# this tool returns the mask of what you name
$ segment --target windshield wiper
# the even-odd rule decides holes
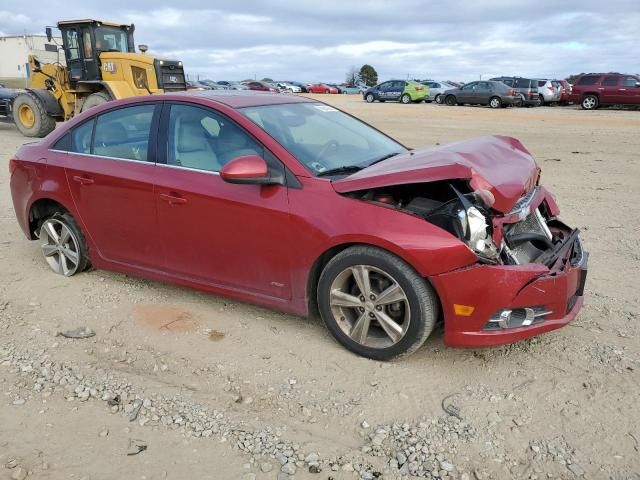
[[[383,156],[369,163],[368,166],[371,166],[375,164],[379,163],[388,159],[396,156],[404,152],[394,152],[396,153],[391,153]]]
[[[349,174],[357,172],[365,168],[361,166],[355,165],[346,165],[326,170],[321,172],[317,174],[318,177],[336,175],[345,174]]]

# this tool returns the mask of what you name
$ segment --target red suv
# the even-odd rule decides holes
[[[604,105],[640,105],[640,76],[631,74],[610,73],[606,74],[602,73],[591,73],[579,76],[573,85],[571,98],[575,103],[580,103],[583,109],[588,110],[592,110]]]

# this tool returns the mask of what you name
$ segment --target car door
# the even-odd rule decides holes
[[[599,96],[600,103],[607,104],[618,103],[620,99],[619,90],[621,87],[620,83],[621,77],[618,75],[605,75],[602,79],[600,84],[598,88]]]
[[[86,233],[96,246],[101,257],[107,260],[124,264],[150,268],[157,267],[156,213],[153,186],[156,165],[155,133],[159,114],[159,104],[146,103],[119,108],[103,113],[83,123],[70,132],[68,161],[65,171],[73,200]]]
[[[618,87],[617,102],[621,104],[625,104],[636,105],[640,104],[640,86],[639,84],[640,80],[633,76],[627,75],[622,77],[621,85]]]
[[[406,82],[402,81],[393,81],[390,88],[388,92],[388,100],[399,100],[403,93],[406,86]]]
[[[474,92],[477,82],[471,82],[461,87],[456,93],[458,103],[471,103],[472,101]]]
[[[475,103],[486,105],[489,103],[489,100],[494,94],[492,91],[490,82],[482,81],[478,82],[474,97],[475,99]],[[499,93],[495,93],[495,94],[499,95]]]
[[[391,82],[387,81],[389,82],[384,82],[380,84],[376,87],[376,94],[378,98],[378,99],[385,100],[388,98],[388,93],[391,89]]]
[[[156,180],[156,197],[160,240],[164,269],[178,276],[239,291],[245,291],[282,299],[290,298],[288,230],[289,220],[287,188],[279,185],[240,185],[223,182],[219,174],[221,167],[234,158],[246,155],[262,155],[272,168],[284,168],[276,158],[242,128],[227,117],[212,109],[188,104],[173,103],[165,105],[162,122],[163,163],[158,165]]]

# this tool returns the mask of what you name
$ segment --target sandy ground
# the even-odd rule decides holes
[[[379,471],[384,479],[399,477],[389,465],[398,461],[397,441],[378,432],[380,427],[428,436],[419,446],[438,454],[439,467],[428,474],[456,478],[543,478],[640,479],[640,342],[637,273],[640,269],[640,112],[607,110],[586,113],[575,108],[500,109],[427,105],[367,104],[358,96],[317,96],[356,115],[412,147],[428,146],[490,133],[517,136],[530,149],[543,169],[542,182],[556,194],[565,222],[579,227],[591,256],[586,305],[576,321],[564,329],[511,346],[481,350],[458,350],[445,347],[438,329],[415,355],[401,361],[381,363],[353,356],[332,339],[319,320],[299,318],[194,291],[104,271],[92,271],[67,279],[49,272],[36,243],[25,240],[15,220],[8,184],[8,158],[25,139],[10,125],[0,124],[0,462],[0,478],[103,479],[209,478],[214,479],[293,479],[280,473],[279,459],[253,452],[240,441],[243,432],[273,432],[288,454],[296,479],[374,478]],[[110,406],[100,398],[106,390],[128,392],[128,399],[149,399],[139,419],[129,421],[132,405]],[[57,331],[87,325],[98,334],[84,341],[55,337]],[[130,439],[142,440],[149,448],[137,455],[127,456]],[[448,429],[457,420],[443,411],[443,405],[457,408],[465,428]],[[310,473],[305,456],[317,452],[322,473]],[[62,380],[41,371],[50,365],[71,373]],[[216,411],[199,429],[190,417]],[[172,422],[180,409],[187,411],[188,423]],[[99,390],[82,396],[82,384]],[[271,470],[263,473],[261,463],[273,464]],[[153,413],[156,405],[170,420]]]

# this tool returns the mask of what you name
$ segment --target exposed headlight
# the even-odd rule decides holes
[[[498,252],[489,234],[487,221],[485,216],[481,213],[479,209],[474,206],[470,206],[465,210],[460,210],[458,214],[465,237],[466,241],[473,250],[480,255],[490,258],[495,258]]]

